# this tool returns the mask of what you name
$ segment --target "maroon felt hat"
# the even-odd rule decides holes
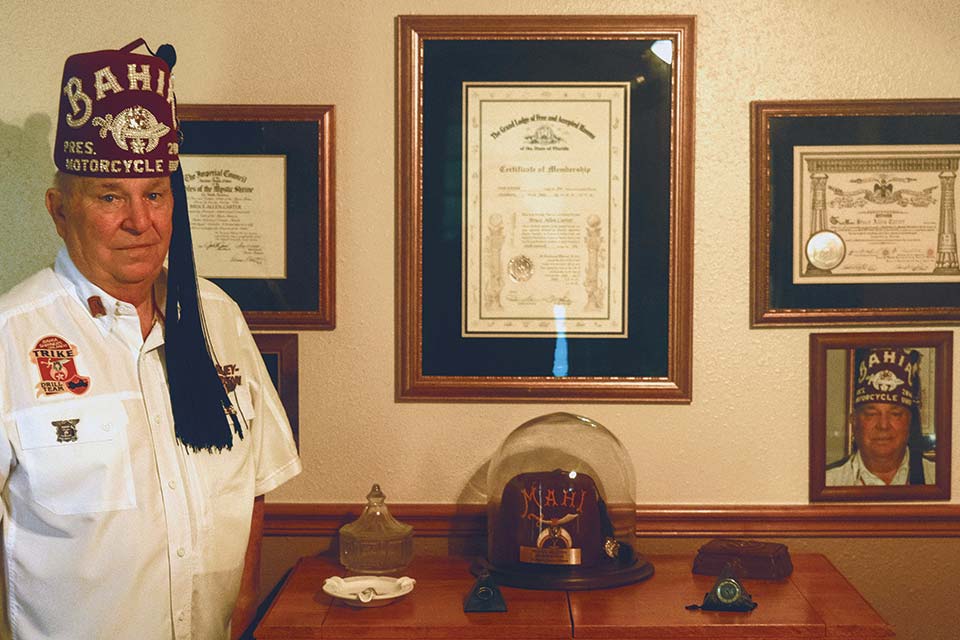
[[[128,178],[168,176],[178,168],[178,138],[171,66],[162,58],[153,54],[133,53],[144,42],[140,39],[118,50],[105,50],[72,55],[65,63],[60,94],[54,161],[59,171],[80,176]]]
[[[899,404],[908,408],[919,407],[921,400],[921,394],[919,374],[921,354],[917,351],[898,348],[872,348],[856,350],[856,380],[854,398],[854,406],[874,402],[881,402]]]

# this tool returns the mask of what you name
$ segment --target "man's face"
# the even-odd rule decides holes
[[[68,176],[59,187],[47,191],[47,207],[75,265],[91,281],[110,294],[122,299],[122,294],[151,286],[161,270],[169,245],[172,229],[173,198],[169,177],[143,178],[94,178]]]
[[[869,466],[870,460],[891,460],[897,462],[903,457],[909,436],[911,421],[911,411],[902,405],[894,403],[877,402],[860,405],[854,412],[854,435],[862,455]]]

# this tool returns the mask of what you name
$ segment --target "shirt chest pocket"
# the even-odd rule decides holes
[[[70,515],[136,508],[136,498],[127,435],[128,416],[120,400],[107,398],[86,398],[82,401],[58,403],[22,411],[16,418],[19,439],[18,464],[21,482],[12,482],[10,490],[27,492],[33,501],[56,514]]]

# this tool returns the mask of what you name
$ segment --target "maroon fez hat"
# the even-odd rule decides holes
[[[174,200],[172,233],[169,247],[164,325],[164,345],[168,384],[177,438],[192,451],[231,449],[234,433],[243,438],[237,412],[224,388],[214,364],[216,359],[207,340],[200,307],[184,181],[178,158],[180,135],[176,114],[172,71],[177,55],[172,45],[162,45],[155,54],[132,53],[146,42],[139,39],[118,50],[108,50],[72,55],[64,65],[54,158],[57,168],[64,173],[95,178],[140,178],[169,176]]]
[[[129,178],[171,175],[178,167],[179,144],[171,65],[160,56],[133,52],[144,40],[138,40],[118,50],[106,50],[73,55],[65,62],[61,86],[54,161],[59,171],[80,176]]]
[[[856,381],[854,393],[854,405],[859,406],[866,403],[879,402],[899,404],[905,407],[919,409],[921,401],[921,393],[919,373],[921,355],[918,351],[899,348],[871,348],[856,350]]]

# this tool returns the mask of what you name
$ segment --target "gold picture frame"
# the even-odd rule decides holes
[[[691,401],[692,337],[693,167],[695,16],[421,16],[399,16],[397,23],[397,399],[403,401],[590,401],[686,403]],[[611,83],[628,88],[630,109],[623,118],[629,133],[630,166],[622,192],[630,252],[624,263],[623,332],[615,337],[581,337],[557,322],[548,335],[465,336],[464,254],[468,180],[464,121],[469,84],[520,85],[528,92],[541,85],[548,92],[563,84],[576,93],[584,87]],[[571,118],[543,117],[560,121],[570,130]],[[527,274],[521,270],[509,275],[522,279]]]
[[[751,327],[936,324],[960,321],[960,294],[960,266],[957,262],[955,187],[960,139],[960,99],[920,99],[904,100],[757,101],[750,104],[751,152]],[[925,171],[932,178],[930,202],[940,209],[939,247],[926,249],[926,262],[946,263],[952,275],[947,279],[928,277],[924,283],[903,270],[882,280],[867,274],[867,269],[877,269],[876,263],[864,266],[863,278],[821,279],[812,284],[796,281],[797,257],[803,255],[795,224],[798,211],[795,152],[799,149],[829,148],[835,153],[859,154],[877,162],[860,162],[864,178],[871,177],[874,184],[851,185],[848,192],[831,185],[830,190],[821,188],[824,235],[834,242],[830,247],[842,257],[843,245],[831,224],[846,217],[834,203],[850,200],[850,194],[860,192],[873,202],[875,193],[881,194],[880,216],[896,219],[916,210],[909,198],[897,198],[898,193],[909,193],[913,186],[895,184],[896,180],[910,181],[914,178],[895,175],[905,171],[896,158],[899,149],[929,149],[950,146],[952,158],[939,158],[936,166],[928,162]],[[875,251],[898,259],[899,234],[888,234],[886,239],[872,239],[862,244],[861,254]],[[836,178],[837,171],[823,171],[818,175]],[[915,269],[924,269],[919,258]]]

